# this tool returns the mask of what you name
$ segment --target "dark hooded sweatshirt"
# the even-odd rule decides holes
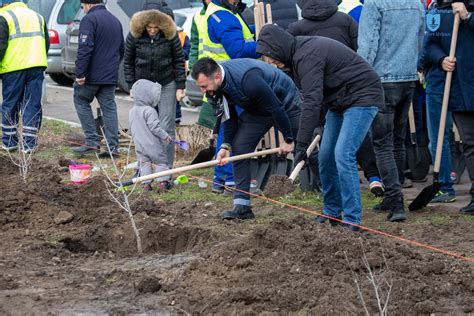
[[[358,26],[352,17],[342,12],[338,12],[338,8],[336,2],[333,0],[308,0],[304,2],[302,10],[302,20],[289,24],[288,31],[295,36],[321,36],[330,38],[338,41],[349,47],[355,51],[357,51]]]
[[[257,46],[257,52],[263,55],[272,57],[290,67],[296,84],[301,91],[303,102],[300,124],[297,141],[306,144],[311,142],[314,129],[319,126],[321,109],[326,106],[329,111],[341,112],[351,107],[380,106],[384,105],[384,97],[382,85],[377,74],[368,63],[348,47],[334,40],[322,37],[295,37],[277,26],[273,25],[267,25],[261,30]]]

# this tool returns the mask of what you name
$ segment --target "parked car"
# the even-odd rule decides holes
[[[71,85],[73,81],[62,73],[63,71],[61,61],[61,48],[65,45],[67,38],[65,33],[68,26],[74,19],[78,11],[80,11],[80,0],[24,0],[29,8],[41,14],[44,18],[47,25],[51,44],[48,54],[48,66],[46,71],[50,76],[52,80],[61,85]]]
[[[62,72],[69,78],[74,79],[75,63],[77,55],[79,28],[80,21],[84,15],[81,9],[75,17],[72,22],[67,28],[65,33],[67,37],[66,44],[62,49],[61,55],[62,63]],[[156,3],[158,0],[107,0],[106,5],[108,10],[118,18],[122,24],[124,37],[125,39],[129,32],[129,23],[131,16],[142,8],[145,3],[150,2]],[[179,0],[174,0],[169,2],[169,7],[173,9],[175,17],[176,24],[181,27],[189,35],[194,14],[200,10],[202,6],[201,1]],[[128,85],[125,80],[123,70],[123,63],[121,63],[119,73],[119,88],[128,93],[129,89]]]

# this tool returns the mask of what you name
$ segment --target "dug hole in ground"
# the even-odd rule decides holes
[[[209,194],[210,188],[201,189],[193,179],[184,187],[176,187],[166,194],[149,194],[139,190],[132,194],[132,207],[143,245],[143,255],[137,255],[136,242],[127,214],[111,201],[105,187],[103,174],[95,173],[89,183],[82,185],[70,185],[66,158],[54,148],[67,145],[45,135],[25,185],[17,169],[4,154],[0,158],[0,315],[51,314],[180,314],[267,315],[365,314],[364,303],[369,314],[379,313],[374,283],[368,280],[369,266],[382,300],[388,295],[388,312],[392,314],[474,313],[474,264],[374,234],[355,234],[346,230],[313,223],[312,217],[281,206],[255,201],[256,220],[248,221],[221,221],[220,216],[222,209],[231,206],[231,198]],[[429,207],[410,216],[407,223],[388,223],[384,221],[385,214],[375,214],[364,204],[363,225],[458,253],[467,257],[474,257],[474,232],[472,219],[444,206]],[[286,202],[300,200],[304,193],[296,192],[284,197]],[[304,208],[321,212],[321,204]]]

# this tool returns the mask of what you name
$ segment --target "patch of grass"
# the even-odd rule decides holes
[[[474,216],[470,215],[461,215],[461,218],[466,221],[474,221]]]
[[[435,214],[432,215],[428,214],[427,215],[415,219],[414,222],[417,223],[423,223],[430,222],[434,224],[442,224],[447,222],[451,220],[451,218],[450,216]]]
[[[79,129],[71,126],[63,122],[58,121],[49,119],[44,119],[42,123],[42,126],[40,132],[40,138],[42,134],[52,136],[50,135],[56,136],[63,135],[74,132],[79,130]]]

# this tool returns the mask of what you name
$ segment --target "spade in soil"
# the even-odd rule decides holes
[[[264,192],[265,196],[272,197],[276,197],[288,194],[294,191],[295,189],[294,181],[301,171],[305,164],[305,161],[300,161],[296,166],[289,177],[282,175],[272,175],[268,181]],[[318,134],[307,149],[306,153],[308,157],[310,156],[313,151],[318,145],[321,137]]]

